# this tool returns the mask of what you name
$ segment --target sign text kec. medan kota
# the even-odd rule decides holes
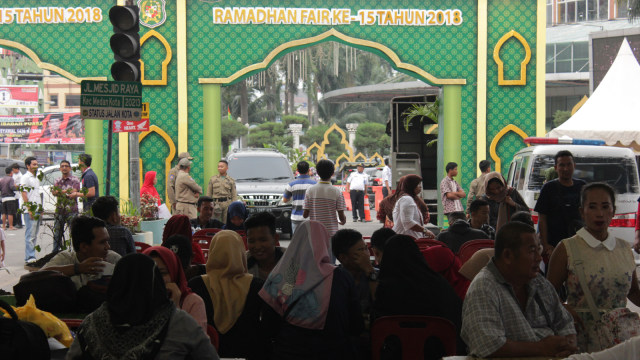
[[[295,25],[348,25],[356,22],[361,25],[404,26],[457,26],[462,24],[463,20],[462,11],[458,9],[438,9],[434,10],[426,9],[361,9],[354,13],[351,9],[301,8],[252,7],[213,7],[213,24],[272,24]]]

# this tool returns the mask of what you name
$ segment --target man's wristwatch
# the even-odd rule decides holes
[[[368,276],[369,281],[378,281],[378,274],[374,269]]]

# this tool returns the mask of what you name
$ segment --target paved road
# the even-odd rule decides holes
[[[19,230],[5,232],[7,240],[5,246],[7,253],[5,257],[5,268],[0,269],[0,289],[7,291],[13,292],[12,287],[19,281],[19,277],[28,272],[24,268],[24,253],[25,249],[24,234],[24,228]],[[38,259],[51,252],[52,248],[52,233],[53,221],[45,221],[39,231],[37,244],[42,247],[42,251],[35,253]],[[360,222],[355,223],[348,219],[346,224],[340,228],[352,228],[358,230],[365,236],[371,236],[372,233],[382,225],[377,221],[364,223]],[[282,239],[281,246],[288,246],[289,240]],[[371,210],[372,219],[375,219],[375,211]],[[346,216],[350,219],[350,213]]]

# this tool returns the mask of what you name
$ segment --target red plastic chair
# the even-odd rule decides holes
[[[218,333],[212,325],[208,324],[207,325],[207,335],[209,336],[211,343],[216,349],[217,351],[219,348],[219,335]]]
[[[59,319],[66,324],[69,329],[69,330],[76,331],[81,325],[83,320],[81,319]]]
[[[221,229],[213,228],[205,228],[207,229],[203,229],[196,231],[193,235],[193,237],[197,237],[195,236],[202,237],[206,236],[210,237],[213,237],[217,232],[221,231]]]
[[[488,248],[494,248],[494,240],[488,239],[478,239],[476,240],[472,240],[464,243],[459,249],[457,254],[462,264],[469,260],[473,254],[477,251],[481,249]]]
[[[206,229],[202,229],[195,232],[192,237],[192,241],[196,243],[201,249],[206,263],[209,253],[210,244],[213,237],[218,232],[222,229],[212,228],[208,228]]]
[[[199,237],[193,236],[192,241],[196,243],[201,249],[206,263],[207,257],[208,259],[210,244],[212,239],[212,235],[211,237],[205,236],[197,236]]]
[[[386,338],[393,335],[397,336],[401,343],[403,359],[424,359],[424,344],[427,339],[431,337],[436,337],[442,342],[447,356],[456,356],[456,332],[455,325],[448,320],[440,317],[424,316],[400,316],[389,316],[378,318],[374,323],[371,331],[372,353],[372,360],[379,360],[384,343]]]
[[[424,249],[422,248],[427,248],[429,247],[438,245],[446,247],[446,244],[438,240],[430,238],[420,238],[415,240],[415,241],[419,248]]]
[[[235,230],[242,238],[244,244],[245,250],[248,250],[248,246],[246,232],[243,230]],[[279,241],[277,245],[276,243],[276,246],[279,246]]]
[[[152,246],[150,245],[145,243],[139,242],[134,242],[136,253],[141,253],[146,249]]]

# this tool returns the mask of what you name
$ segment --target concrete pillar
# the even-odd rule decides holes
[[[356,150],[354,144],[357,129],[359,125],[358,123],[348,123],[350,124],[346,124],[346,126],[349,136],[349,144],[350,146],[353,150],[353,154],[355,157],[356,153]]]
[[[202,185],[207,186],[210,178],[218,173],[217,168],[218,163],[222,156],[221,139],[221,86],[218,84],[202,84],[203,92],[203,156],[204,168]]]
[[[289,124],[289,129],[291,132],[293,136],[293,147],[294,149],[298,149],[300,144],[300,136],[302,133],[302,124]]]

